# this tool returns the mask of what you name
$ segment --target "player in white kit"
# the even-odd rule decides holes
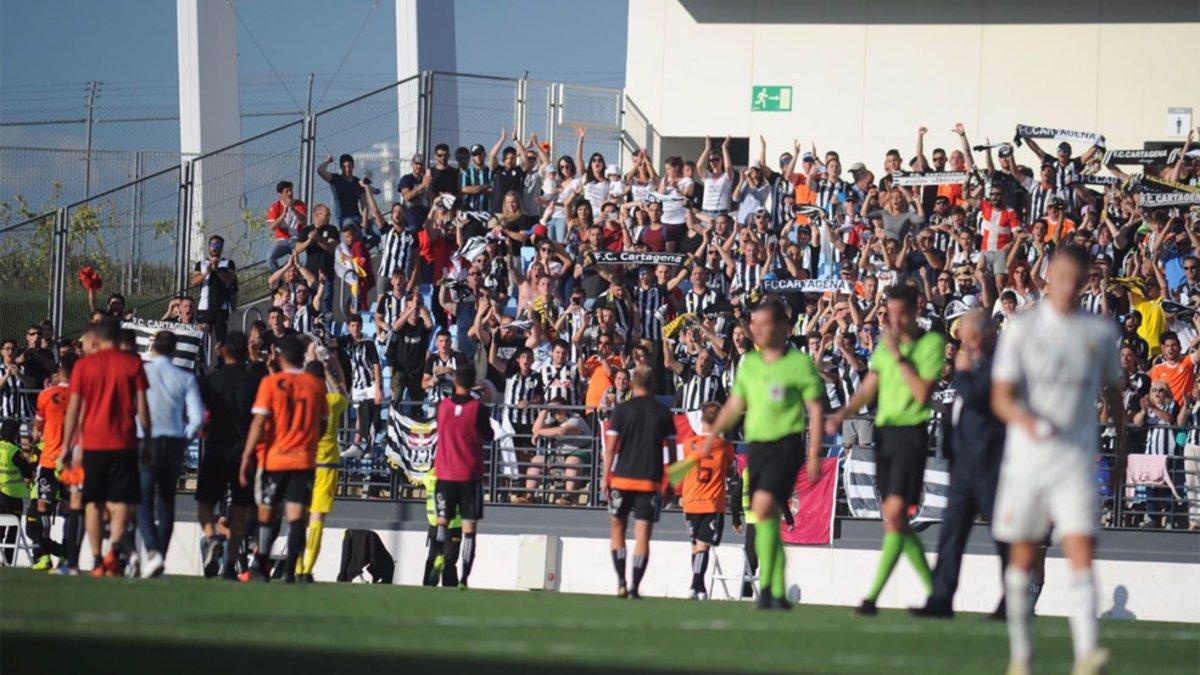
[[[1108,652],[1097,645],[1097,593],[1091,567],[1098,516],[1098,500],[1095,456],[1100,445],[1096,403],[1102,393],[1117,416],[1117,438],[1124,443],[1117,327],[1114,322],[1079,309],[1077,298],[1086,280],[1089,261],[1082,249],[1068,246],[1056,252],[1049,266],[1047,295],[1037,306],[1012,318],[1001,335],[994,362],[992,403],[995,412],[1008,426],[994,513],[993,537],[1012,544],[1005,585],[1010,652],[1009,674],[1030,673],[1032,606],[1030,578],[1038,543],[1044,539],[1052,523],[1070,568],[1069,619],[1075,655],[1074,673],[1101,672],[1109,660]]]

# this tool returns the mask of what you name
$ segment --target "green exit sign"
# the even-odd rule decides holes
[[[793,88],[789,86],[756,85],[752,86],[752,97],[751,108],[752,112],[781,112],[792,111],[792,96]]]

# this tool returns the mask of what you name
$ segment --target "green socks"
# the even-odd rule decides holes
[[[772,597],[779,598],[785,598],[787,589],[785,579],[786,557],[781,537],[777,535],[775,539],[776,547],[774,563],[774,567],[771,577],[771,581],[773,586],[772,593]],[[778,517],[775,521],[776,531],[778,534]]]
[[[873,602],[877,599],[896,564],[902,551],[915,568],[928,593],[932,593],[932,575],[926,560],[923,547],[918,537],[910,532],[905,534],[897,533],[884,533],[879,564],[874,582],[866,598]]]
[[[885,533],[882,541],[881,554],[874,582],[866,598],[873,602],[877,599],[892,571],[902,551],[904,535],[898,533]]]
[[[779,518],[775,517],[762,520],[755,526],[755,547],[759,562],[759,574],[760,594],[775,597],[782,597],[782,588],[777,592],[775,588],[775,570],[777,558],[782,558],[782,549],[779,530]],[[782,566],[779,574],[782,578]]]
[[[915,533],[911,532],[904,535],[903,546],[903,552],[915,569],[925,588],[927,595],[932,594],[933,590],[932,574],[925,557],[923,546]]]

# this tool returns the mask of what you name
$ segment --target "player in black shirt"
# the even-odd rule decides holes
[[[619,583],[617,597],[639,598],[639,586],[648,562],[650,537],[661,508],[664,448],[675,449],[675,423],[669,409],[653,397],[654,384],[652,371],[644,366],[633,370],[631,381],[633,398],[620,404],[614,409],[605,438],[604,457],[604,472],[611,521],[610,540],[613,560]],[[627,520],[631,510],[636,518],[632,589],[627,588],[625,574]]]
[[[201,382],[201,393],[204,405],[213,423],[209,424],[200,459],[196,494],[198,518],[204,533],[201,546],[204,575],[213,577],[222,565],[224,578],[236,579],[241,542],[253,514],[254,504],[252,489],[239,483],[238,474],[242,451],[252,416],[251,410],[260,379],[247,367],[248,343],[245,333],[229,332],[221,348],[222,365]],[[217,534],[215,506],[224,500],[227,489],[231,506],[227,514],[227,524],[230,532],[229,541]]]

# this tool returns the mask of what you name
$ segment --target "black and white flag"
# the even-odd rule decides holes
[[[204,331],[192,325],[175,322],[157,321],[135,318],[122,321],[121,328],[135,331],[137,350],[142,359],[148,361],[151,357],[151,344],[155,335],[162,331],[168,331],[176,335],[176,350],[171,362],[178,367],[190,370],[195,370],[204,363],[203,349]]]
[[[616,252],[604,250],[592,252],[588,260],[591,264],[604,265],[620,264],[627,265],[653,265],[662,264],[670,266],[682,266],[686,264],[688,256],[682,253],[621,251]]]
[[[761,282],[760,290],[764,293],[824,293],[829,292],[850,294],[854,290],[852,285],[849,281],[841,279],[772,279]]]
[[[933,186],[965,183],[969,176],[969,172],[895,172],[891,174],[894,186]]]
[[[850,452],[843,466],[843,484],[849,510],[853,517],[877,519],[881,517],[879,496],[876,489],[876,457],[874,448],[855,447]],[[948,501],[950,478],[948,460],[929,458],[926,462],[923,479],[923,492],[917,513],[912,522],[943,521]]]
[[[1167,193],[1149,192],[1143,192],[1140,196],[1140,205],[1144,208],[1171,207],[1176,206],[1191,206],[1200,205],[1200,193],[1194,193],[1172,192]]]
[[[1051,139],[1063,141],[1070,141],[1083,142],[1093,145],[1104,146],[1104,136],[1098,133],[1030,125],[1018,124],[1015,131],[1014,143],[1019,146],[1024,138],[1041,139]]]
[[[1104,154],[1103,165],[1133,165],[1172,164],[1176,162],[1179,156],[1180,150],[1163,148],[1154,150],[1109,150]]]
[[[1083,185],[1102,186],[1119,186],[1123,183],[1122,179],[1116,176],[1093,174],[1080,175],[1076,182]]]

